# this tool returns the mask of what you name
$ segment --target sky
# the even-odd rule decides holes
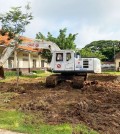
[[[31,22],[26,28],[26,33],[25,31],[24,36],[32,38],[35,38],[37,33],[40,32],[44,34],[46,36],[49,31],[53,36],[57,37],[59,34],[59,30],[65,28],[67,28],[67,34],[71,33],[74,34],[78,33],[75,42],[78,48],[82,48],[93,41],[102,40],[120,40],[120,0],[0,0],[0,13],[5,13],[9,11],[11,7],[21,6],[24,7],[30,1],[31,11],[34,18]]]

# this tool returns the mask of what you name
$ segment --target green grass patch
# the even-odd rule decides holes
[[[17,75],[16,71],[5,71],[5,77],[17,76],[15,75]]]
[[[52,74],[51,72],[38,72],[40,73],[37,73],[33,74],[35,73],[28,74],[24,74],[20,76],[19,75],[19,79],[23,79],[32,78],[40,78],[38,77],[43,78],[44,78]],[[17,79],[17,75],[15,71],[8,71],[10,72],[5,72],[5,79],[0,80],[0,82],[7,82],[12,81]]]
[[[35,72],[35,70],[32,72],[27,74],[23,74],[19,76],[21,77],[34,78],[41,77],[45,77],[51,74],[51,72],[46,72],[43,70],[36,70]],[[17,72],[15,71],[6,71],[5,74],[5,78],[8,78],[17,76]]]
[[[26,114],[13,110],[5,110],[1,109],[0,112],[0,127],[1,129],[5,129],[15,131],[31,134],[72,134],[74,132],[76,134],[98,134],[98,133],[90,129],[85,126],[81,125],[78,125],[73,127],[73,126],[69,124],[53,125],[46,125],[42,123],[32,123],[34,120],[34,116],[33,116],[30,114],[24,115]]]
[[[120,75],[120,72],[114,71],[105,71],[101,73],[105,74],[116,75]]]
[[[99,134],[93,130],[90,129],[83,125],[76,125],[74,128],[72,125],[68,124],[63,124],[59,125],[50,125],[52,126],[48,125],[42,125],[40,128],[40,134]]]
[[[37,73],[32,73],[27,75],[27,74],[21,76],[21,77],[28,78],[33,78],[44,77],[48,76],[52,74],[51,72],[41,72]]]

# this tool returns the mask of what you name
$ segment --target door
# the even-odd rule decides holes
[[[55,65],[54,63],[55,67],[55,71],[63,71],[64,69],[64,52],[57,52],[59,53],[55,53],[55,63],[54,61]]]
[[[37,60],[33,59],[33,68],[36,68],[36,61]]]
[[[41,60],[41,67],[44,68],[44,60]]]
[[[74,53],[72,52],[66,52],[65,55],[65,70],[71,71],[69,70],[74,70]]]

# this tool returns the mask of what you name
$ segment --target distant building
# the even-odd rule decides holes
[[[29,47],[27,47],[19,46],[17,50],[18,51],[16,51],[12,54],[4,65],[4,67],[6,70],[10,70],[18,68],[17,67],[17,60],[18,58],[19,67],[21,71],[29,72],[33,70],[37,70],[47,68],[48,66],[48,65],[45,61],[47,60],[43,59],[42,59],[40,55],[38,55],[38,50],[35,50]],[[10,41],[7,35],[2,36],[1,34],[0,37],[0,56],[2,52],[7,46],[8,44],[9,46]],[[25,37],[21,37],[24,43],[25,42],[29,42],[33,40],[30,39]]]
[[[115,63],[113,62],[102,62],[102,63],[101,67],[103,71],[110,70],[115,70]]]
[[[115,56],[115,67],[116,71],[120,71],[120,52],[118,52]]]

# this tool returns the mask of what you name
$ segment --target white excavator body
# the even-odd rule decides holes
[[[57,73],[58,71],[58,73],[65,72],[80,73],[84,72],[85,74],[85,72],[90,73],[101,73],[101,63],[99,59],[97,58],[81,58],[80,56],[76,56],[75,52],[72,50],[60,50],[58,51],[54,51],[53,54],[51,63],[50,67],[51,66],[52,71]]]

